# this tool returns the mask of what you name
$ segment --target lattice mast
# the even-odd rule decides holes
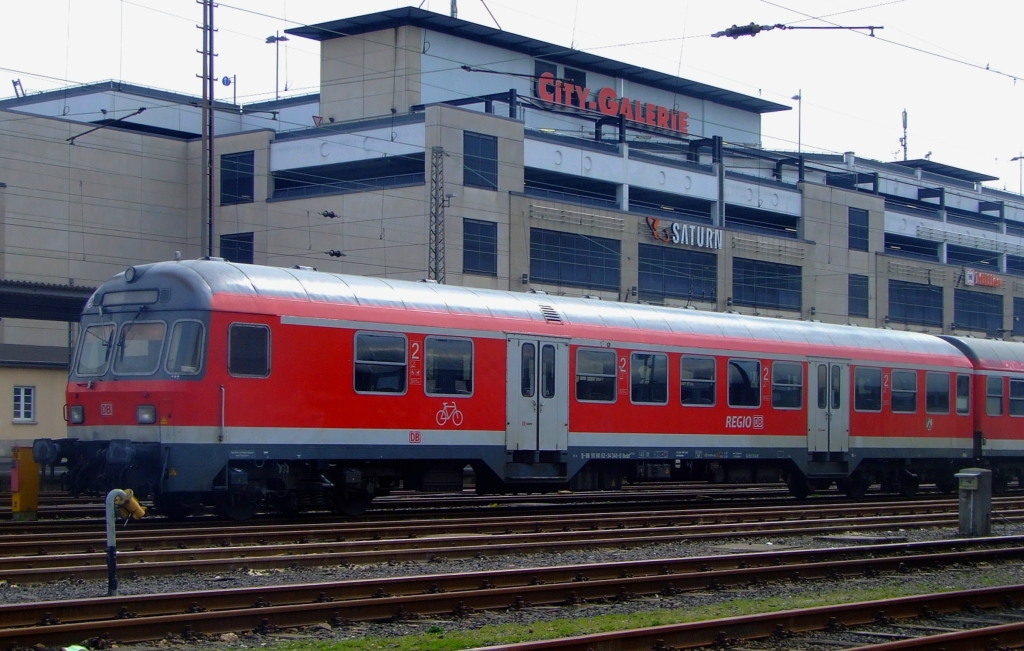
[[[445,283],[445,247],[444,240],[445,206],[446,200],[445,195],[443,165],[444,152],[442,147],[434,146],[431,153],[429,242],[428,249],[428,278],[442,284]]]

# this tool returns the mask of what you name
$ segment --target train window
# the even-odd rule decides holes
[[[228,355],[228,369],[230,374],[234,376],[251,377],[267,377],[270,373],[270,330],[266,325],[232,323],[229,328]]]
[[[965,415],[970,413],[970,391],[971,379],[969,375],[959,374],[956,380],[956,410],[957,414]]]
[[[950,387],[949,376],[947,373],[929,372],[926,375],[926,413],[949,414],[949,393]]]
[[[989,416],[1001,416],[1003,412],[1002,397],[1003,399],[1003,378],[999,376],[988,376],[986,384],[986,414]]]
[[[149,375],[155,373],[159,366],[166,328],[166,324],[162,321],[155,322],[131,322],[126,324],[121,328],[114,351],[113,360],[113,370],[115,374],[128,375]]]
[[[891,412],[908,413],[915,413],[917,406],[917,375],[916,371],[900,370],[893,370],[891,374]]]
[[[877,368],[856,368],[854,374],[854,407],[856,411],[880,412],[882,408],[882,371]]]
[[[1024,379],[1010,379],[1009,404],[1009,412],[1010,416],[1024,416]]]
[[[403,335],[361,332],[356,334],[355,345],[355,388],[357,392],[401,394],[405,392],[407,372],[406,339]]]
[[[473,394],[473,341],[466,339],[454,339],[434,337],[427,337],[424,343],[425,371],[425,390],[428,395],[452,395],[467,396]]]
[[[828,405],[828,364],[817,364],[817,409],[827,409]]]
[[[616,395],[616,352],[612,350],[581,349],[577,350],[576,371],[576,399],[582,401],[614,402]]]
[[[667,355],[648,353],[631,353],[631,399],[633,403],[668,404],[668,382]]]
[[[77,375],[82,376],[101,375],[105,373],[113,344],[113,338],[115,327],[111,322],[105,324],[91,325],[86,328],[81,341],[79,358],[76,370]]]
[[[523,343],[521,350],[521,393],[523,397],[533,397],[535,393],[536,366],[536,346],[531,343]]]
[[[682,405],[701,406],[713,406],[715,402],[715,358],[689,357],[684,356],[681,360],[681,380],[680,397]]]
[[[830,387],[831,399],[831,409],[835,410],[840,409],[841,405],[842,387],[842,380],[841,367],[838,365],[831,365],[831,383]]]
[[[556,356],[555,346],[550,344],[543,344],[541,354],[541,390],[543,398],[552,398],[555,396],[556,374]]]
[[[802,365],[798,363],[774,362],[772,368],[773,377],[772,392],[772,407],[782,409],[798,409],[802,407],[803,384]]]
[[[730,407],[759,407],[761,402],[760,380],[761,376],[761,362],[754,360],[731,359],[728,363],[728,402]]]
[[[183,320],[177,322],[173,325],[165,367],[166,371],[171,374],[197,374],[200,370],[202,365],[204,336],[204,327],[201,322],[190,320]]]

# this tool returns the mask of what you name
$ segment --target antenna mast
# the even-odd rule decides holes
[[[903,149],[903,160],[906,161],[908,160],[907,149],[907,137],[908,115],[906,110],[904,109],[902,113],[903,135],[900,139],[900,143]]]
[[[457,0],[451,0],[450,12],[450,16],[453,18],[457,18]]]

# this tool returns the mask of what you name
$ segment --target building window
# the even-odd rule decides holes
[[[893,413],[912,413],[916,411],[917,405],[917,373],[913,371],[894,370],[891,374],[891,408]]]
[[[15,423],[35,423],[35,386],[15,386],[13,390],[13,419]]]
[[[668,398],[668,360],[667,355],[650,353],[631,353],[631,399],[635,403],[667,404]]]
[[[355,339],[355,376],[354,387],[357,392],[404,394],[406,389],[406,340],[404,336],[384,333],[357,333]]]
[[[848,213],[849,217],[848,230],[848,247],[850,250],[869,251],[869,214],[867,210],[850,207]]]
[[[848,316],[869,317],[869,276],[865,275],[851,274],[848,277]]]
[[[775,362],[772,366],[772,408],[789,409],[799,409],[802,405],[803,388],[802,383],[802,365],[797,363]]]
[[[530,280],[534,282],[601,290],[620,291],[620,241],[612,239],[534,228],[530,228]]]
[[[680,394],[681,404],[693,406],[715,406],[715,358],[689,357],[683,356],[681,360],[681,390]]]
[[[999,295],[960,289],[956,289],[954,293],[954,327],[982,331],[999,334],[1003,325],[1003,296]]]
[[[230,262],[249,264],[254,264],[254,232],[247,232],[245,233],[238,233],[221,235],[220,240],[220,251],[221,257]]]
[[[220,198],[221,205],[225,205],[254,202],[254,151],[221,155]]]
[[[732,407],[759,407],[761,400],[760,382],[761,362],[754,360],[731,359],[728,363],[728,404]]]
[[[950,380],[948,373],[928,372],[926,375],[926,413],[949,414]]]
[[[1024,257],[1010,255],[1006,255],[1006,272],[1013,275],[1024,276]]]
[[[758,308],[770,308],[800,311],[801,307],[802,275],[801,267],[797,266],[766,262],[734,257],[733,264],[733,304],[751,306]]]
[[[577,349],[576,372],[576,399],[580,401],[614,402],[616,395],[616,352],[612,350],[581,349]]]
[[[493,222],[470,219],[463,219],[463,273],[496,276],[497,260],[497,223]]]
[[[1002,400],[1003,396],[1003,378],[1000,376],[988,376],[986,382],[986,414],[989,416],[1001,416],[1003,412]]]
[[[270,373],[270,330],[267,326],[258,324],[242,324],[234,323],[229,326],[228,361],[228,369],[230,374],[234,376],[251,377],[267,377]]]
[[[888,321],[899,323],[941,327],[943,323],[943,294],[942,287],[895,280],[889,280],[889,302]]]
[[[464,185],[497,190],[497,137],[465,131],[463,159],[464,163]]]
[[[856,368],[854,375],[854,407],[856,411],[880,412],[882,407],[882,374],[880,369],[874,368]],[[819,379],[819,391],[823,380]]]
[[[572,84],[582,89],[587,89],[587,83],[586,72],[566,66],[564,69],[564,81],[567,83],[566,92],[568,103],[581,108],[586,108],[587,97],[577,97],[573,91],[572,87],[567,85]]]
[[[535,78],[533,84],[533,96],[539,98],[538,85],[541,76],[547,73],[552,75],[556,80],[558,77],[557,68],[556,64],[539,60],[535,60]],[[553,88],[549,87],[547,92],[553,92]]]
[[[663,302],[665,298],[671,298],[712,302],[717,301],[717,255],[708,253],[644,244],[640,244],[638,255],[638,298],[642,301]]]
[[[1012,335],[1024,336],[1024,298],[1014,297],[1013,301]]]
[[[473,393],[473,341],[468,339],[454,339],[435,337],[427,337],[424,343],[425,375],[424,391],[431,395],[443,395],[467,397]]]
[[[956,380],[956,413],[962,415],[966,415],[970,413],[970,398],[971,376],[964,374],[958,374]]]

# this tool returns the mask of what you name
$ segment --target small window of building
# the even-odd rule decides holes
[[[269,377],[271,367],[270,330],[267,326],[259,324],[250,324],[232,323],[229,328],[228,356],[229,356],[228,368],[230,375],[242,377]]]
[[[966,415],[970,413],[970,403],[971,379],[970,375],[958,374],[956,388],[957,392],[956,397],[956,413],[962,415]]]
[[[954,322],[958,328],[964,328],[998,334],[1003,326],[1003,296],[999,294],[989,294],[982,292],[959,289],[955,289],[954,294]]]
[[[102,375],[106,372],[111,352],[114,347],[113,339],[115,327],[112,323],[91,325],[86,328],[81,340],[79,358],[75,373],[80,376],[93,376]]]
[[[848,277],[848,315],[852,317],[869,317],[869,277],[866,275],[850,274]]]
[[[1009,401],[1009,415],[1017,417],[1024,416],[1024,379],[1015,379],[1011,378],[1009,384],[1010,384]]]
[[[466,396],[473,394],[473,341],[466,339],[454,339],[435,337],[427,337],[424,343],[425,371],[425,392],[431,395]]]
[[[889,308],[889,321],[899,323],[938,327],[943,326],[943,288],[939,286],[889,279]]]
[[[735,257],[733,261],[733,304],[764,308],[793,310],[797,311],[801,309],[802,293],[802,270],[800,266],[775,263]]]
[[[244,233],[238,233],[221,235],[220,240],[220,254],[226,261],[231,262],[245,264],[254,264],[254,232],[246,232]]]
[[[13,421],[20,424],[35,423],[35,386],[15,386],[13,389]]]
[[[1003,413],[1003,378],[1000,376],[988,376],[986,382],[986,414],[989,416],[1001,416]]]
[[[668,400],[667,387],[668,382],[667,355],[648,353],[631,353],[631,400],[635,403],[660,404],[667,404]]]
[[[1012,334],[1016,336],[1024,336],[1024,298],[1018,297],[1013,297]]]
[[[402,335],[383,333],[372,333],[362,332],[356,334],[355,345],[355,388],[356,392],[402,394],[406,391],[407,369],[406,338]]]
[[[869,214],[867,210],[850,207],[848,214],[849,223],[848,230],[848,247],[850,250],[869,251]]]
[[[949,409],[950,380],[948,373],[928,372],[926,375],[926,413],[941,414],[949,414]]]
[[[220,181],[221,205],[225,205],[254,202],[254,151],[221,155],[221,172]]]
[[[121,328],[115,347],[113,359],[113,370],[116,375],[150,375],[156,372],[159,366],[166,327],[163,321],[156,322],[140,322],[128,323]]]
[[[576,363],[576,399],[580,401],[614,402],[616,397],[616,352],[612,350],[578,349]]]
[[[917,408],[917,375],[916,371],[900,370],[894,370],[891,374],[891,411],[899,413],[914,413]]]
[[[540,60],[535,60],[535,69],[533,87],[533,96],[539,98],[538,85],[541,76],[547,73],[556,79],[558,78],[557,65],[555,64]],[[553,92],[553,87],[549,86],[546,90],[549,92]]]
[[[681,404],[693,406],[712,406],[716,404],[715,394],[716,378],[714,358],[684,356],[681,360],[681,377],[680,394]]]
[[[782,409],[798,409],[802,407],[803,384],[802,365],[798,363],[776,362],[772,366],[772,407]]]
[[[882,408],[882,371],[877,368],[858,368],[854,370],[854,407],[855,411],[880,412]],[[819,379],[819,388],[821,383]]]
[[[192,320],[177,321],[173,326],[164,369],[170,374],[179,375],[193,375],[199,373],[202,366],[204,342],[204,327],[201,322]]]
[[[761,371],[761,362],[756,360],[731,359],[728,363],[728,404],[732,407],[759,407],[761,403],[760,381]]]
[[[571,84],[583,89],[587,89],[587,77],[586,72],[566,66],[564,69],[564,80],[567,84]],[[577,97],[570,87],[566,89],[567,98],[570,104],[581,108],[585,108],[587,98],[583,98]]]
[[[469,274],[477,274],[491,276],[496,276],[497,264],[497,223],[472,219],[463,219],[463,272]]]
[[[529,278],[532,282],[599,290],[620,291],[621,240],[530,227],[530,269]]]
[[[498,164],[497,137],[465,131],[463,159],[464,165],[464,185],[496,190],[498,186]]]

